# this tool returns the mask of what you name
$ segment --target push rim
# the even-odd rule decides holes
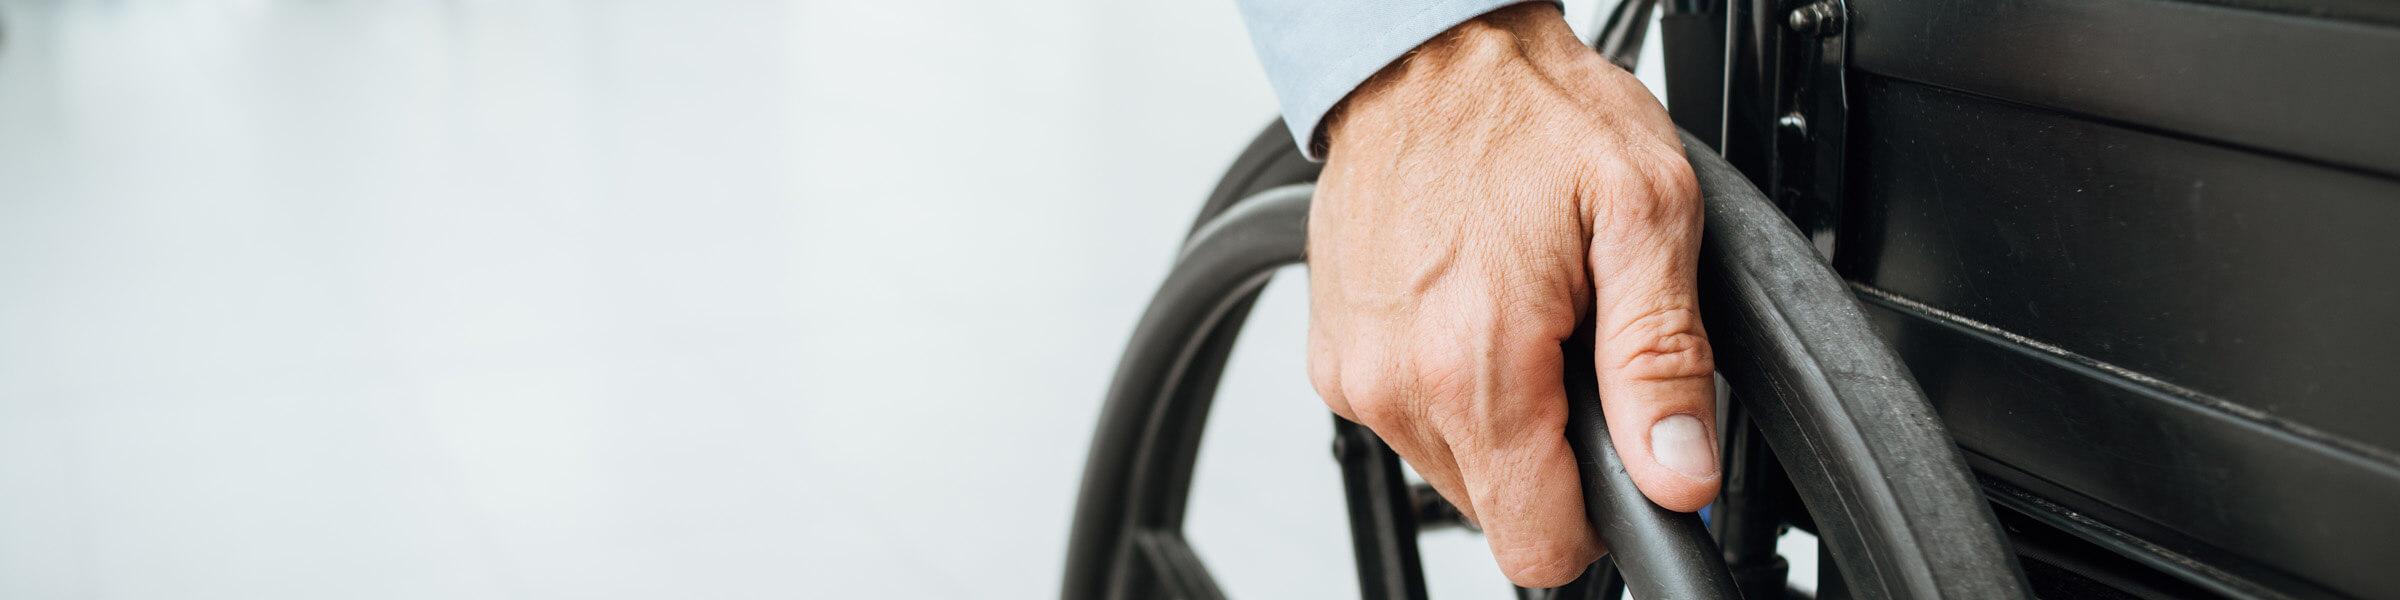
[[[1736,401],[1729,411],[1755,426],[1756,436],[1730,435],[1728,491],[1715,526],[1734,569],[1770,564],[1733,543],[1785,525],[1783,510],[1755,511],[1778,489],[1770,471],[1784,472],[1853,598],[2023,597],[2022,579],[1989,511],[1955,450],[1912,381],[1869,327],[1841,283],[1788,222],[1730,167],[1687,138],[1709,207],[1703,255],[1703,309]],[[1273,145],[1247,154],[1218,192],[1240,200],[1211,205],[1141,324],[1118,370],[1093,448],[1071,540],[1065,595],[1072,598],[1222,596],[1180,531],[1198,442],[1218,376],[1251,303],[1274,269],[1300,261],[1312,166],[1286,151],[1278,128],[1268,130]],[[1423,583],[1414,563],[1415,523],[1395,507],[1414,506],[1387,451],[1370,444],[1346,471],[1363,590],[1371,597],[1422,597]]]

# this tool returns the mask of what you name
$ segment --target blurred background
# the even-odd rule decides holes
[[[802,2],[0,1],[0,598],[831,598],[876,595],[1017,598],[1054,597],[1083,456],[1116,355],[1216,175],[1276,111],[1231,1]],[[1270,288],[1237,352],[1203,448],[1191,524],[1197,548],[1236,597],[1355,595],[1330,427],[1302,372],[1305,291],[1291,270]],[[1508,590],[1476,536],[1455,531],[1427,535],[1429,577],[1437,597],[1506,597]],[[1587,32],[1595,7],[1570,1],[1569,18]]]

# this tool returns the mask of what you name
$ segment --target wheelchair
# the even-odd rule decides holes
[[[1569,369],[1570,425],[1590,518],[1611,552],[1572,585],[1516,592],[1523,598],[2400,598],[2400,391],[2400,201],[2400,5],[2362,1],[2184,0],[1625,0],[1610,11],[1595,48],[1627,69],[1653,22],[1662,41],[1669,104],[1707,201],[1700,290],[1705,324],[1718,351],[1724,488],[1705,519],[1656,508],[1634,488],[1608,442],[1589,370]],[[1301,158],[1278,122],[1253,140],[1214,190],[1121,359],[1096,431],[1073,523],[1063,591],[1066,598],[1222,598],[1222,593],[1182,534],[1186,496],[1215,386],[1252,303],[1275,268],[1300,262],[1314,165]],[[1332,418],[1360,591],[1367,598],[1425,598],[1416,534],[1459,519],[1367,429]],[[1789,528],[1814,533],[1826,558],[1814,591],[1793,591],[1775,540]]]

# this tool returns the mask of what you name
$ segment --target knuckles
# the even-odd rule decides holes
[[[1526,402],[1520,389],[1540,389],[1541,382],[1523,378],[1537,378],[1555,384],[1559,369],[1556,338],[1533,333],[1489,334],[1490,345],[1427,343],[1387,349],[1351,347],[1333,352],[1345,355],[1339,360],[1311,361],[1311,381],[1328,405],[1347,410],[1344,416],[1381,432],[1433,437],[1462,448],[1480,447],[1500,442],[1490,436],[1563,431],[1567,407],[1555,402]],[[1534,355],[1545,347],[1553,354]]]
[[[1702,327],[1698,312],[1689,308],[1669,308],[1655,310],[1632,321],[1610,339],[1608,344],[1619,372],[1630,379],[1648,381],[1676,380],[1710,376],[1714,372],[1713,353]]]
[[[1429,400],[1451,398],[1473,384],[1473,369],[1436,353],[1405,350],[1389,353],[1359,348],[1356,357],[1330,373],[1319,376],[1336,380],[1331,385],[1350,409],[1355,420],[1380,432],[1417,431],[1432,427],[1428,413],[1437,407],[1425,406]]]
[[[1382,393],[1378,390],[1363,390],[1357,387],[1346,387],[1344,391],[1345,399],[1357,421],[1379,432],[1390,432],[1405,422],[1410,412],[1397,395]],[[1347,378],[1344,382],[1355,381]]]
[[[1600,193],[1597,200],[1602,203],[1597,216],[1599,226],[1617,230],[1652,230],[1684,226],[1698,217],[1703,206],[1695,175],[1679,147],[1665,148],[1652,142],[1629,144],[1627,149],[1603,160],[1602,164],[1591,169]]]
[[[1479,380],[1483,379],[1492,360],[1463,350],[1443,348],[1421,348],[1411,353],[1407,363],[1411,366],[1402,377],[1419,396],[1431,398],[1452,398],[1473,395]]]
[[[1653,197],[1672,203],[1675,207],[1691,211],[1699,210],[1701,197],[1695,174],[1685,157],[1678,151],[1664,159],[1647,161],[1644,172],[1648,175],[1645,180],[1650,187]]]
[[[1342,379],[1338,362],[1334,358],[1329,348],[1320,342],[1312,340],[1307,361],[1308,375],[1311,385],[1327,408],[1344,418],[1358,421],[1357,416],[1341,386]]]

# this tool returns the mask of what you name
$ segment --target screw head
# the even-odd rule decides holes
[[[1795,9],[1789,13],[1787,23],[1791,30],[1804,33],[1813,33],[1817,26],[1819,17],[1815,12],[1810,10],[1813,5]]]
[[[1835,5],[1829,1],[1820,1],[1803,6],[1793,10],[1787,16],[1787,25],[1796,32],[1821,37],[1838,33],[1841,27],[1841,16]]]

